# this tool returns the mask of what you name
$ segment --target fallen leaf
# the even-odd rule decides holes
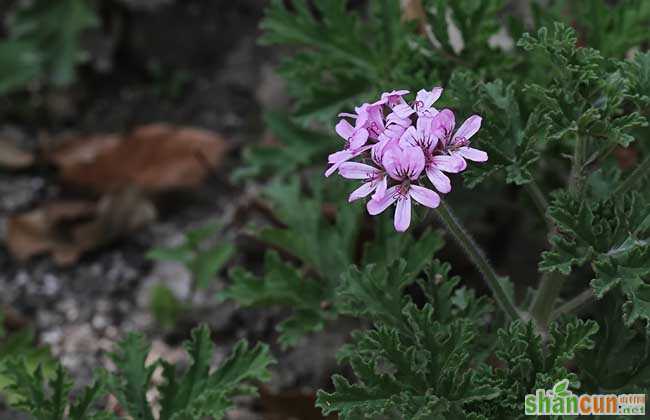
[[[122,140],[122,137],[115,135],[95,135],[88,137],[70,137],[60,140],[61,144],[52,152],[48,154],[49,161],[60,167],[68,167],[91,163],[95,161],[98,155],[104,153],[117,147]]]
[[[126,136],[107,135],[84,138],[69,139],[49,155],[49,161],[59,167],[64,182],[80,187],[88,188],[101,192],[112,192],[134,186],[146,192],[156,192],[174,189],[195,187],[201,183],[211,171],[217,168],[228,150],[225,140],[215,133],[205,130],[161,124],[152,124],[138,128]]]
[[[11,141],[0,137],[0,168],[14,170],[23,169],[31,166],[35,161],[33,154],[20,149]]]
[[[134,189],[130,189],[119,193],[104,195],[98,203],[87,201],[54,201],[30,212],[10,217],[7,223],[7,244],[10,252],[18,260],[25,261],[37,255],[51,254],[56,263],[63,266],[76,262],[83,253],[104,245],[140,228],[154,220],[156,216],[156,210],[153,204]]]

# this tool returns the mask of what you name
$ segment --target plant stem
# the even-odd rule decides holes
[[[583,175],[584,166],[586,158],[586,139],[578,133],[577,135],[574,150],[570,181],[570,185],[569,186],[572,192],[577,196],[581,195],[584,180]]]
[[[537,324],[540,330],[545,331],[550,320],[552,319],[551,315],[555,303],[559,295],[565,278],[558,273],[554,272],[552,273],[548,273],[542,276],[538,290],[530,308],[530,314]]]
[[[553,320],[563,314],[573,313],[582,307],[585,303],[589,301],[594,297],[593,290],[589,288],[570,300],[566,302],[553,311],[550,317],[550,320]]]
[[[620,196],[624,194],[633,188],[637,182],[639,182],[650,174],[650,156],[648,156],[639,164],[635,170],[630,173],[623,182],[620,183],[613,193],[613,196]]]
[[[485,255],[474,240],[455,217],[449,206],[443,200],[440,205],[435,211],[436,214],[446,228],[466,253],[472,262],[482,275],[487,284],[491,290],[497,303],[511,320],[515,320],[520,319],[520,314],[501,284],[496,273],[488,261]]]
[[[538,184],[534,180],[524,185],[525,190],[527,191],[535,205],[537,209],[546,222],[550,227],[550,223],[546,215],[546,211],[548,207],[548,202],[545,197]]]

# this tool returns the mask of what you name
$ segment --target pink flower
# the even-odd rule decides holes
[[[413,184],[420,177],[425,165],[425,159],[422,150],[418,147],[409,147],[402,148],[392,148],[387,151],[383,158],[384,167],[391,178],[400,183],[388,189],[383,196],[371,199],[366,206],[368,211],[372,216],[380,213],[396,202],[396,209],[394,219],[395,230],[402,232],[409,228],[411,217],[411,198],[423,205],[434,208],[440,204],[440,197],[432,190]]]
[[[366,182],[351,193],[348,199],[351,202],[365,197],[374,192],[373,199],[378,199],[384,196],[387,189],[387,174],[383,164],[383,158],[386,152],[392,148],[398,147],[396,141],[392,140],[384,140],[372,146],[371,153],[372,161],[377,166],[371,166],[366,164],[354,162],[346,162],[341,165],[339,169],[340,175],[348,179],[362,179]]]
[[[367,131],[371,139],[378,141],[386,128],[384,120],[383,109],[384,101],[378,101],[372,104],[366,103],[356,108],[357,115],[361,116],[357,121],[363,121],[363,126]]]
[[[398,231],[404,231],[411,225],[411,199],[425,206],[435,208],[440,204],[440,196],[434,191],[420,185],[425,175],[437,191],[448,194],[451,190],[451,182],[446,173],[457,173],[466,169],[468,160],[483,162],[489,158],[484,151],[470,147],[469,139],[481,128],[481,116],[471,115],[454,134],[455,120],[453,112],[447,108],[439,112],[432,105],[442,95],[442,88],[436,87],[430,91],[420,90],[412,105],[403,100],[408,91],[398,90],[382,93],[381,98],[374,103],[365,103],[355,109],[354,114],[344,113],[338,116],[354,119],[354,126],[346,120],[341,120],[336,127],[336,131],[345,141],[345,148],[329,156],[328,161],[331,165],[324,175],[328,176],[337,171],[344,178],[363,181],[349,196],[349,202],[371,196],[366,208],[371,215],[379,214],[395,203],[394,227]]]
[[[405,102],[398,104],[393,108],[393,112],[400,118],[406,119],[415,113],[420,117],[430,118],[437,114],[437,110],[432,107],[433,103],[442,95],[443,89],[439,87],[434,87],[431,91],[421,90],[417,93],[416,99],[412,106],[409,105]]]
[[[481,150],[469,147],[470,142],[469,139],[480,129],[482,118],[477,115],[473,115],[466,119],[457,131],[452,135],[453,130],[455,126],[455,117],[452,111],[448,109],[444,109],[435,116],[432,122],[437,137],[439,138],[443,152],[449,155],[455,162],[453,165],[461,168],[460,172],[466,168],[466,159],[477,162],[484,162],[488,160],[488,154]]]
[[[407,90],[394,90],[390,92],[386,92],[382,93],[381,98],[384,102],[389,108],[394,109],[395,106],[407,103],[402,97],[410,92]]]
[[[325,173],[325,176],[328,177],[339,168],[341,164],[359,155],[369,148],[370,146],[364,147],[368,138],[368,133],[366,129],[358,126],[354,127],[347,121],[343,119],[336,125],[336,133],[345,140],[345,146],[343,150],[338,152],[333,153],[328,156],[328,163],[332,164]],[[356,122],[360,122],[358,118]]]
[[[418,118],[416,127],[410,126],[404,133],[400,139],[400,144],[414,147],[418,147],[423,151],[425,158],[425,171],[428,178],[437,190],[442,193],[447,193],[451,191],[451,180],[442,172],[457,173],[463,169],[463,164],[457,160],[450,156],[440,155],[437,147],[439,142],[437,131],[433,129],[434,120],[426,118]]]

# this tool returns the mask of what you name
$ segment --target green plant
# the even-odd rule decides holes
[[[133,333],[120,342],[111,357],[117,368],[116,372],[101,372],[93,384],[87,387],[74,399],[69,396],[73,384],[64,368],[58,363],[53,379],[46,379],[40,366],[34,372],[27,368],[22,358],[13,359],[3,367],[3,373],[13,380],[8,389],[18,397],[11,403],[14,408],[30,414],[37,420],[55,420],[67,418],[76,420],[118,419],[116,414],[97,408],[97,404],[104,395],[111,394],[116,397],[128,418],[174,420],[206,418],[220,419],[232,405],[232,395],[255,394],[255,388],[245,383],[254,380],[269,380],[268,366],[274,362],[266,346],[261,344],[251,348],[245,341],[238,342],[231,353],[216,370],[210,370],[214,351],[208,327],[203,326],[192,330],[191,339],[184,345],[192,363],[184,374],[178,374],[176,366],[165,361],[158,360],[150,364],[145,364],[150,348],[142,335]],[[147,392],[155,387],[159,393],[160,412],[155,418],[153,408],[147,397]],[[163,384],[155,385],[152,381],[152,375],[157,368],[162,368]]]
[[[639,2],[552,2],[549,8],[534,7],[533,31],[514,15],[499,23],[503,2],[424,0],[414,22],[404,20],[397,1],[377,1],[353,10],[345,0],[306,2],[271,2],[263,24],[263,42],[298,47],[279,69],[294,96],[293,123],[331,122],[335,115],[367,100],[335,126],[344,143],[343,150],[328,156],[329,171],[358,181],[370,200],[367,210],[374,215],[397,203],[395,227],[400,232],[410,225],[411,199],[430,207],[484,279],[498,310],[484,297],[478,297],[448,278],[449,266],[430,261],[443,245],[439,238],[427,245],[420,235],[431,223],[431,211],[414,207],[414,233],[395,234],[387,217],[368,218],[359,205],[342,203],[351,189],[319,175],[326,169],[320,153],[302,154],[302,160],[268,165],[262,155],[247,154],[247,166],[262,168],[248,175],[273,178],[263,192],[278,226],[259,230],[256,237],[271,247],[261,277],[237,267],[229,273],[233,284],[221,295],[247,305],[280,304],[294,309],[294,316],[279,326],[281,343],[292,346],[302,333],[322,329],[326,321],[342,315],[366,319],[372,326],[358,331],[340,353],[340,360],[353,368],[354,380],[334,376],[334,391],[319,393],[318,406],[346,418],[522,418],[525,395],[564,382],[572,392],[642,392],[648,389],[648,351],[650,251],[648,112],[648,18],[646,5]],[[463,216],[479,212],[484,198],[503,193],[503,184],[510,184],[520,212],[538,221],[525,233],[546,242],[539,256],[537,286],[526,292],[521,278],[499,276],[479,244],[451,209],[452,201]],[[467,203],[414,189],[434,157],[454,158],[459,148],[469,146],[477,149],[464,158],[488,162],[445,171],[463,172],[464,184],[477,197]],[[469,136],[454,137],[437,115],[446,106],[446,113],[474,124]],[[297,129],[276,153],[285,156],[315,145],[306,129],[300,142]],[[439,124],[430,130],[439,147],[414,138],[416,120],[428,118]],[[488,48],[486,43],[503,25],[514,38],[514,49]],[[615,155],[626,148],[639,158],[631,170],[618,164]],[[416,237],[413,254],[395,244]],[[432,108],[423,98],[440,96],[439,85],[445,92]],[[456,29],[463,44],[459,49],[448,34]],[[447,194],[450,188],[429,176],[437,190]],[[390,194],[381,196],[380,179],[388,180]],[[634,48],[639,49],[630,60],[623,58]],[[416,96],[398,90],[419,91]],[[428,277],[419,280],[425,266]]]
[[[98,24],[97,18],[89,0],[62,0],[58,1],[36,0],[19,7],[9,22],[9,37],[0,43],[0,90],[2,94],[21,89],[35,81],[39,81],[56,86],[68,85],[75,80],[75,66],[85,57],[80,46],[81,34],[85,30]]]
[[[157,320],[162,324],[169,327],[175,324],[184,306],[189,305],[197,290],[207,288],[216,275],[232,257],[234,252],[234,246],[229,243],[216,244],[208,247],[204,246],[206,241],[217,234],[221,227],[216,224],[209,224],[203,227],[192,230],[186,233],[183,243],[175,247],[161,248],[155,248],[146,253],[149,259],[161,261],[170,261],[182,263],[191,274],[191,290],[185,302],[181,302],[168,287],[157,283],[152,289],[150,299],[150,307]]]

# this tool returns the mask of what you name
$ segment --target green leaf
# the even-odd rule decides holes
[[[305,333],[322,329],[324,320],[332,317],[327,310],[322,309],[321,305],[328,297],[323,287],[316,282],[304,279],[300,273],[289,264],[282,261],[276,252],[268,251],[265,258],[265,274],[263,278],[259,278],[238,267],[231,270],[230,277],[233,281],[232,285],[217,295],[221,299],[232,299],[245,306],[280,305],[291,307],[296,311],[292,317],[279,324],[277,328],[281,333],[280,341],[285,345],[294,345],[298,338]]]
[[[406,264],[405,260],[399,260],[389,267],[368,265],[361,271],[352,265],[341,277],[341,283],[337,291],[337,296],[340,301],[339,306],[342,313],[349,314],[367,319],[381,321],[389,325],[394,325],[402,323],[402,307],[404,303],[403,289],[414,281],[414,278],[405,275]]]
[[[32,370],[25,362],[24,357],[19,356],[3,363],[2,368],[3,375],[9,378],[11,383],[8,387],[12,396],[9,402],[13,408],[32,415],[36,420],[61,420],[68,419],[77,420],[96,419],[103,418],[107,419],[115,417],[106,415],[102,416],[94,410],[93,405],[101,396],[106,395],[99,381],[85,388],[76,400],[72,400],[69,395],[73,385],[68,374],[61,364],[57,364],[52,377],[48,380],[41,365]]]
[[[69,416],[70,420],[78,420],[107,418],[105,419],[113,418],[113,415],[109,413],[99,414],[101,413],[94,413],[93,406],[96,401],[105,394],[103,386],[98,380],[90,386],[86,387],[76,402],[70,405]]]
[[[123,408],[135,418],[145,420],[153,420],[154,418],[148,403],[146,395],[151,383],[151,378],[156,367],[155,363],[146,367],[145,362],[151,346],[145,342],[143,334],[129,333],[127,337],[118,343],[117,350],[110,356],[119,371],[119,376],[112,375],[107,377],[109,391],[117,398]]]
[[[58,86],[70,84],[75,79],[75,67],[83,58],[80,46],[80,37],[84,30],[97,25],[98,21],[94,11],[87,0],[63,0],[52,2],[45,0],[36,0],[19,8],[9,26],[9,39],[0,44],[0,60],[2,71],[0,75],[0,92],[6,92],[23,87],[27,83],[37,78],[46,77],[48,82]]]
[[[193,400],[197,398],[206,388],[206,384],[209,374],[211,359],[214,351],[209,329],[204,325],[194,329],[191,334],[191,340],[185,343],[185,348],[192,362],[190,367],[186,374],[178,382],[176,376],[175,367],[167,363],[163,363],[163,375],[167,382],[160,388],[161,394],[161,405],[160,420],[166,420],[171,419],[176,412],[187,408]]]
[[[250,347],[246,341],[240,340],[236,345],[231,354],[217,369],[208,381],[208,386],[217,388],[232,389],[237,389],[243,381],[253,380],[268,381],[271,375],[268,369],[269,365],[275,363],[271,356],[267,345],[259,343],[254,347]]]
[[[50,379],[54,374],[56,369],[56,364],[50,353],[49,347],[39,347],[35,345],[35,333],[30,327],[16,332],[9,334],[3,338],[0,344],[0,390],[9,403],[13,403],[20,396],[11,391],[12,379],[5,373],[5,365],[18,354],[22,360],[31,376],[40,365],[44,378]]]
[[[210,222],[205,225],[195,229],[191,230],[186,233],[186,244],[190,249],[195,249],[201,245],[201,243],[210,238],[217,235],[217,233],[222,227],[219,222]]]
[[[175,325],[184,309],[184,305],[179,301],[171,290],[164,285],[158,284],[151,289],[150,306],[151,311],[156,321],[165,327],[170,328]]]
[[[235,247],[230,244],[224,244],[198,254],[191,264],[191,268],[197,287],[202,288],[207,288],[214,277],[232,257],[235,251]]]
[[[183,263],[189,263],[193,258],[193,251],[184,245],[179,247],[169,248],[154,248],[149,251],[146,255],[147,259],[162,261],[171,261]]]
[[[237,180],[246,178],[273,175],[288,175],[299,169],[324,159],[328,151],[332,151],[336,146],[340,144],[338,140],[330,135],[317,131],[304,128],[292,122],[288,116],[274,112],[265,112],[264,117],[265,124],[279,144],[272,145],[258,144],[244,148],[243,155],[244,166],[235,171],[233,178]]]
[[[650,264],[650,244],[646,241],[631,244],[629,249],[616,254],[603,257],[594,263],[594,270],[596,275],[591,284],[597,298],[601,298],[615,288],[619,287],[626,298],[623,315],[628,326],[640,319],[646,322],[650,321]]]
[[[191,364],[187,372],[179,377],[174,366],[166,362],[162,362],[163,376],[166,382],[160,388],[161,402],[160,420],[189,420],[206,417],[221,419],[227,410],[232,407],[231,396],[236,393],[251,393],[249,388],[243,389],[243,383],[252,380],[267,381],[270,376],[268,366],[274,362],[266,346],[259,344],[252,350],[244,340],[238,342],[230,355],[215,372],[210,373],[214,350],[208,327],[204,325],[196,328],[192,331],[190,341],[185,343],[185,348],[191,360]]]
[[[631,194],[622,199],[608,199],[591,202],[578,199],[568,192],[557,192],[548,210],[549,216],[557,227],[558,232],[551,237],[552,250],[542,253],[541,271],[551,271],[556,270],[568,275],[572,266],[579,266],[591,260],[600,261],[602,265],[607,261],[615,262],[644,244],[650,234],[650,223],[646,211],[648,199],[638,194]]]
[[[354,332],[352,342],[339,354],[339,360],[349,362],[357,379],[355,384],[336,374],[333,378],[335,392],[318,392],[317,404],[325,414],[337,412],[341,419],[406,418],[480,418],[467,407],[494,399],[500,391],[489,384],[476,383],[470,367],[470,355],[476,345],[477,328],[474,319],[464,318],[462,314],[484,314],[472,295],[466,294],[459,298],[460,307],[456,307],[452,316],[453,303],[449,302],[459,278],[449,281],[446,276],[450,267],[436,262],[430,268],[430,282],[420,282],[430,302],[420,308],[403,295],[403,288],[412,282],[403,275],[405,261],[400,261],[389,268],[367,267],[362,271],[352,267],[344,276],[338,294],[342,301],[343,310],[372,320],[375,324],[371,329]]]
[[[42,66],[39,53],[30,42],[17,40],[7,40],[0,43],[0,93],[7,93],[23,87],[40,76],[42,72]]]
[[[556,323],[551,328],[550,336],[549,353],[547,359],[547,365],[551,364],[555,368],[560,369],[564,367],[566,363],[574,359],[579,352],[590,350],[594,348],[594,342],[592,338],[599,330],[598,324],[592,320],[584,321],[579,319],[575,319],[561,326]]]

